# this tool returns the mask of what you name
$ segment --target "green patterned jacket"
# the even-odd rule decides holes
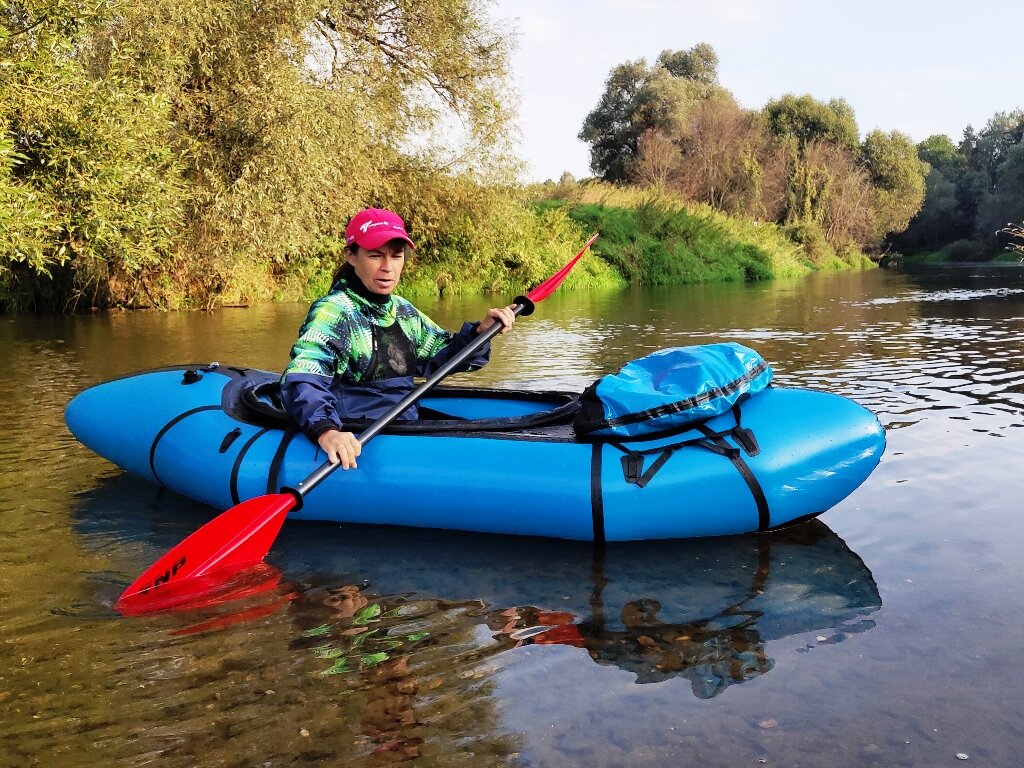
[[[302,326],[281,379],[282,398],[286,409],[302,430],[313,440],[328,429],[342,429],[345,420],[377,418],[402,399],[414,386],[413,376],[427,376],[468,344],[476,333],[476,323],[466,323],[457,335],[440,327],[402,297],[390,296],[382,301],[342,280],[325,296],[313,303]],[[410,364],[405,364],[400,353],[381,364],[383,341],[393,337],[408,343]],[[488,361],[490,348],[487,344],[459,370],[476,370]],[[402,418],[417,418],[414,407],[404,414]],[[393,374],[380,378],[381,369]]]

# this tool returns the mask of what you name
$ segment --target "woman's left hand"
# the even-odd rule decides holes
[[[513,311],[514,305],[509,306],[489,309],[484,318],[479,324],[477,329],[477,333],[481,333],[485,331],[489,328],[496,322],[502,323],[503,327],[500,333],[504,334],[510,331],[515,321],[515,315]]]

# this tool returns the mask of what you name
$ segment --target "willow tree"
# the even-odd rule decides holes
[[[833,199],[840,189],[850,190],[843,175],[856,170],[856,156],[858,152],[859,134],[853,110],[845,100],[838,99],[822,102],[809,95],[786,94],[765,104],[761,113],[767,129],[782,149],[788,166],[785,202],[780,220],[796,225],[819,227],[825,232],[845,233],[852,228],[844,226],[831,226]]]
[[[782,139],[793,138],[801,148],[813,140],[833,144],[849,151],[856,151],[859,143],[859,134],[853,109],[844,99],[838,98],[822,102],[809,95],[787,94],[777,99],[770,100],[762,110],[770,133]]]
[[[183,189],[166,127],[171,105],[158,94],[139,91],[120,65],[99,79],[91,74],[81,58],[83,43],[92,28],[103,22],[109,9],[102,4],[87,6],[66,0],[29,0],[5,4],[0,12],[0,300],[0,308],[60,304],[77,290],[110,283],[123,295],[139,289],[135,275],[156,265],[169,248],[182,213]],[[119,63],[125,53],[115,50],[109,60]]]
[[[71,209],[96,232],[118,231],[121,241],[106,249],[91,248],[64,223],[23,241],[44,243],[32,259],[5,254],[0,271],[18,262],[39,278],[66,260],[77,291],[91,285],[89,299],[101,303],[206,305],[267,295],[274,275],[315,250],[318,239],[337,231],[356,208],[367,203],[393,206],[429,226],[442,214],[412,204],[406,186],[444,186],[444,179],[460,172],[500,174],[509,114],[502,101],[508,44],[488,23],[482,0],[308,1],[176,0],[99,4],[87,14],[69,0],[21,0],[7,5],[7,29],[16,15],[20,36],[6,35],[4,60],[33,65],[4,82],[4,126],[11,150],[0,156],[0,192],[5,181],[35,195],[56,222],[56,211]],[[64,153],[71,122],[81,137],[80,177],[91,180],[112,158],[122,174],[108,175],[111,202],[119,196],[141,224],[126,226],[108,209],[99,210],[65,194],[57,159]],[[443,140],[454,124],[460,131],[459,149]],[[55,53],[40,64],[42,49],[64,36]],[[62,83],[64,100],[52,98],[56,83]],[[134,173],[138,183],[125,187],[124,177]]]
[[[655,126],[638,119],[650,74],[648,66],[644,59],[622,63],[614,68],[605,83],[605,90],[595,108],[587,116],[578,137],[591,146],[591,168],[607,181],[621,181],[626,179],[629,166],[636,158],[640,136]]]

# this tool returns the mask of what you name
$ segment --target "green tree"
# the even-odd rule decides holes
[[[696,107],[708,98],[723,98],[733,102],[732,96],[724,89],[707,86],[701,83],[671,75],[665,68],[658,66],[651,70],[636,100],[632,120],[635,126],[643,126],[645,130],[657,130],[678,137],[686,133]]]
[[[1004,112],[996,113],[988,122],[983,130],[979,132],[974,142],[970,159],[970,163],[973,168],[986,170],[994,178],[998,173],[1000,167],[1013,147],[1019,145],[1024,137],[1024,110],[1018,110],[1008,113]]]
[[[1022,199],[1024,194],[1024,109],[1006,113],[996,113],[978,134],[974,147],[971,165],[975,175],[974,199],[977,204],[974,220],[974,237],[985,251],[995,253],[999,247],[998,231],[1006,226],[1007,222],[1019,219]]]
[[[763,109],[769,132],[780,138],[793,138],[801,147],[814,140],[827,142],[851,151],[857,151],[859,144],[859,134],[853,108],[844,99],[833,99],[827,102],[818,101],[809,95],[797,96],[793,94],[787,94],[778,99],[770,100]]]
[[[684,130],[695,105],[708,98],[725,93],[717,84],[717,56],[709,45],[703,43],[685,51],[663,51],[655,65],[650,67],[644,59],[627,62],[614,67],[605,83],[605,89],[596,107],[585,118],[579,138],[591,146],[591,169],[605,180],[618,182],[627,180],[631,164],[636,160],[640,136],[650,129],[675,136]]]
[[[999,231],[1012,222],[1020,219],[1024,204],[1024,143],[1017,143],[1006,148],[994,176],[992,188],[981,199],[975,222],[975,236],[987,250],[994,251],[1000,247]]]
[[[925,195],[921,210],[911,221],[907,229],[891,238],[893,243],[901,251],[913,253],[924,248],[936,249],[955,240],[970,236],[972,226],[961,204],[961,193],[967,169],[967,161],[959,146],[946,135],[938,134],[929,137],[917,145],[918,155],[929,167],[925,180]]]
[[[69,296],[86,289],[98,303],[209,305],[269,296],[277,275],[316,255],[321,236],[337,231],[356,208],[367,203],[396,207],[422,232],[433,233],[444,214],[408,200],[407,179],[431,174],[439,187],[463,173],[489,181],[510,181],[514,167],[504,161],[510,112],[503,103],[508,43],[489,25],[483,0],[425,0],[315,3],[273,0],[255,5],[239,0],[158,0],[145,4],[100,4],[91,13],[66,0],[23,0],[5,5],[0,118],[17,154],[4,160],[8,183],[29,192],[61,226],[47,229],[40,270],[8,253],[0,262],[8,274],[42,287],[61,264],[72,277],[60,290]],[[442,139],[455,117],[463,135],[456,149]]]
[[[1024,195],[1024,148],[1024,110],[996,113],[979,132],[968,125],[958,146],[944,136],[932,136],[918,146],[920,157],[931,167],[926,180],[927,190],[921,213],[913,220],[904,237],[896,239],[896,244],[912,252],[917,247],[938,248],[958,240],[974,239],[973,253],[996,253],[1001,247],[999,232],[1010,221],[1019,218],[1019,201]]]
[[[591,169],[607,181],[621,181],[626,179],[629,165],[636,155],[639,138],[644,131],[655,127],[649,124],[644,125],[636,118],[647,81],[650,75],[646,61],[640,59],[615,66],[605,83],[605,89],[596,107],[585,118],[579,138],[591,146]]]
[[[896,131],[885,133],[877,129],[867,135],[862,146],[862,158],[875,192],[874,208],[875,236],[879,242],[888,234],[902,232],[921,208],[925,193],[925,177],[928,166],[919,159],[916,147],[909,136]]]
[[[931,167],[925,179],[925,197],[920,211],[911,221],[906,231],[893,238],[894,245],[903,252],[914,252],[923,248],[936,249],[943,245],[966,236],[969,232],[964,225],[963,212],[959,204],[956,184],[948,179],[937,167]]]
[[[966,159],[956,144],[947,136],[943,134],[937,134],[929,137],[917,145],[918,155],[921,160],[928,163],[930,167],[941,172],[946,179],[953,180],[959,178],[966,170]]]
[[[787,94],[767,103],[761,113],[768,132],[773,135],[787,160],[788,172],[785,187],[785,203],[780,218],[790,224],[806,227],[819,227],[833,246],[845,247],[851,239],[862,245],[871,238],[865,234],[872,228],[866,224],[865,179],[856,162],[859,155],[859,133],[852,108],[842,98],[821,102],[808,95]]]
[[[699,43],[690,49],[674,51],[668,50],[662,52],[656,62],[674,77],[689,80],[707,86],[715,86],[718,82],[718,70],[719,58],[712,46],[706,43]]]

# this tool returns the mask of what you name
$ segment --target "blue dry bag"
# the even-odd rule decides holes
[[[680,430],[692,424],[726,412],[741,399],[762,391],[774,377],[770,366],[757,352],[737,343],[724,343],[664,349],[626,364],[618,373],[602,377],[584,391],[574,425],[577,433],[583,437],[624,439]]]

